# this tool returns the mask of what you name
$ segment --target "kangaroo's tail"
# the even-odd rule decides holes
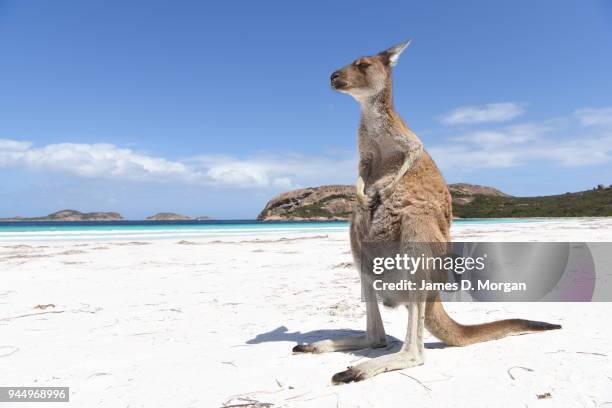
[[[543,322],[520,319],[509,319],[474,325],[462,325],[451,318],[446,312],[438,296],[434,300],[427,303],[425,322],[426,327],[429,332],[447,344],[453,346],[464,346],[476,343],[492,340],[499,339],[509,335],[560,329],[560,325]]]

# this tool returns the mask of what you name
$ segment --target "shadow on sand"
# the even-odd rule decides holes
[[[324,329],[311,331],[303,333],[299,331],[295,332],[289,332],[288,328],[284,326],[280,326],[270,331],[259,334],[245,343],[250,344],[257,344],[271,342],[292,342],[296,344],[300,344],[309,343],[321,340],[336,338],[346,336],[353,336],[364,335],[363,331],[352,330],[348,329]],[[354,350],[344,351],[347,353],[358,355],[367,355],[373,357],[399,351],[403,342],[395,337],[387,335],[388,345],[386,348],[374,350],[370,349]],[[430,342],[425,344],[425,349],[442,349],[449,346],[441,342]]]

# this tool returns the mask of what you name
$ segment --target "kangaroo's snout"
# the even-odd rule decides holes
[[[332,73],[330,79],[330,84],[332,88],[337,89],[347,86],[347,82],[342,79],[341,71],[337,70]]]

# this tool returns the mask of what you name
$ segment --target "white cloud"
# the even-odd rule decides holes
[[[612,134],[607,135],[579,138],[575,140],[565,141],[560,143],[553,141],[549,141],[547,145],[531,153],[546,161],[546,159],[556,161],[560,164],[566,166],[582,166],[595,165],[605,163],[612,161]]]
[[[520,164],[517,153],[504,150],[498,150],[483,148],[479,149],[475,149],[469,146],[456,146],[435,146],[427,150],[431,156],[442,169],[448,169],[469,170],[487,168],[499,168],[512,167]]]
[[[429,149],[430,154],[443,169],[469,170],[491,168],[506,168],[519,166],[531,162],[548,162],[569,167],[595,165],[612,161],[612,136],[606,137],[594,137],[571,141],[561,141],[541,140],[536,143],[510,146],[499,146],[487,145],[481,146],[467,145],[435,146]]]
[[[482,145],[488,145],[497,146],[521,144],[536,141],[546,134],[562,128],[567,125],[565,119],[555,119],[539,123],[525,123],[498,129],[480,130],[472,131],[466,134],[450,139],[453,141],[467,142]]]
[[[4,141],[6,143],[0,144],[0,166],[14,166],[26,168],[31,170],[64,172],[83,177],[122,178],[133,180],[153,180],[157,178],[170,179],[193,176],[192,172],[182,163],[169,161],[165,159],[136,153],[129,149],[123,149],[111,144],[84,144],[66,143],[52,144],[37,148],[30,143],[12,140]],[[11,150],[10,146],[17,146],[21,148]]]
[[[605,125],[612,125],[612,107],[608,107],[604,108],[586,108],[575,111],[575,115],[584,126]]]
[[[489,122],[501,122],[510,120],[524,114],[524,107],[520,104],[512,102],[505,102],[503,103],[493,103],[476,106],[467,106],[459,107],[440,117],[441,124],[450,125],[456,125],[475,124]]]
[[[584,166],[600,164],[612,161],[612,131],[589,132],[584,126],[575,126],[569,118],[560,118],[537,123],[527,123],[490,130],[478,130],[450,139],[445,145],[435,145],[427,149],[443,169],[465,170],[515,167],[531,162],[547,162],[562,166]]]
[[[278,188],[286,189],[306,185],[316,185],[325,181],[330,182],[349,181],[355,171],[355,160],[348,156],[308,156],[293,154],[258,155],[246,158],[240,158],[229,156],[199,156],[182,160],[171,160],[137,152],[110,144],[94,144],[60,143],[37,147],[30,143],[23,141],[0,139],[0,167],[14,167],[37,171],[50,171],[68,174],[79,177],[148,182],[168,182],[223,187],[246,188]]]
[[[268,153],[242,157],[226,155],[203,155],[182,159],[171,159],[143,153],[109,144],[60,143],[37,146],[27,141],[0,139],[0,168],[18,168],[36,172],[56,172],[83,178],[123,181],[166,183],[240,189],[281,190],[332,183],[352,183],[356,176],[356,159],[352,153],[338,152],[315,155]],[[561,166],[586,166],[612,162],[612,128],[592,125],[606,124],[608,108],[598,109],[578,109],[568,117],[487,129],[477,129],[448,139],[442,144],[428,144],[427,149],[441,168],[456,171],[493,168],[510,168],[534,162],[546,162]]]
[[[31,147],[32,143],[28,142],[11,140],[5,139],[0,139],[0,152],[5,151],[5,152],[12,151],[21,151],[26,150]]]
[[[300,154],[289,153],[285,154],[262,154],[244,159],[240,159],[229,156],[211,156],[203,155],[192,158],[188,161],[197,168],[206,169],[206,174],[210,181],[216,185],[233,186],[241,186],[248,185],[256,187],[264,187],[273,186],[279,188],[291,188],[309,185],[316,185],[331,182],[350,182],[355,175],[356,169],[356,161],[351,155],[345,154],[335,155],[307,156]]]

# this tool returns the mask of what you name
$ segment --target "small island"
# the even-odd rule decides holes
[[[67,209],[65,210],[61,210],[45,216],[35,217],[22,217],[18,216],[10,218],[0,218],[0,222],[5,222],[22,221],[26,222],[37,221],[56,221],[60,222],[77,221],[121,221],[125,219],[117,212],[94,212],[84,213],[74,210]]]
[[[89,212],[85,213],[76,210],[66,209],[49,214],[45,216],[31,217],[18,216],[6,218],[0,218],[0,222],[73,222],[92,221],[96,222],[113,221],[127,221],[122,215],[116,212]],[[147,221],[188,221],[192,220],[196,221],[211,220],[211,218],[207,216],[192,217],[170,212],[161,212],[146,218]]]
[[[154,215],[148,217],[144,220],[151,221],[181,221],[194,220],[194,218],[187,216],[175,213],[169,212],[161,212]]]

